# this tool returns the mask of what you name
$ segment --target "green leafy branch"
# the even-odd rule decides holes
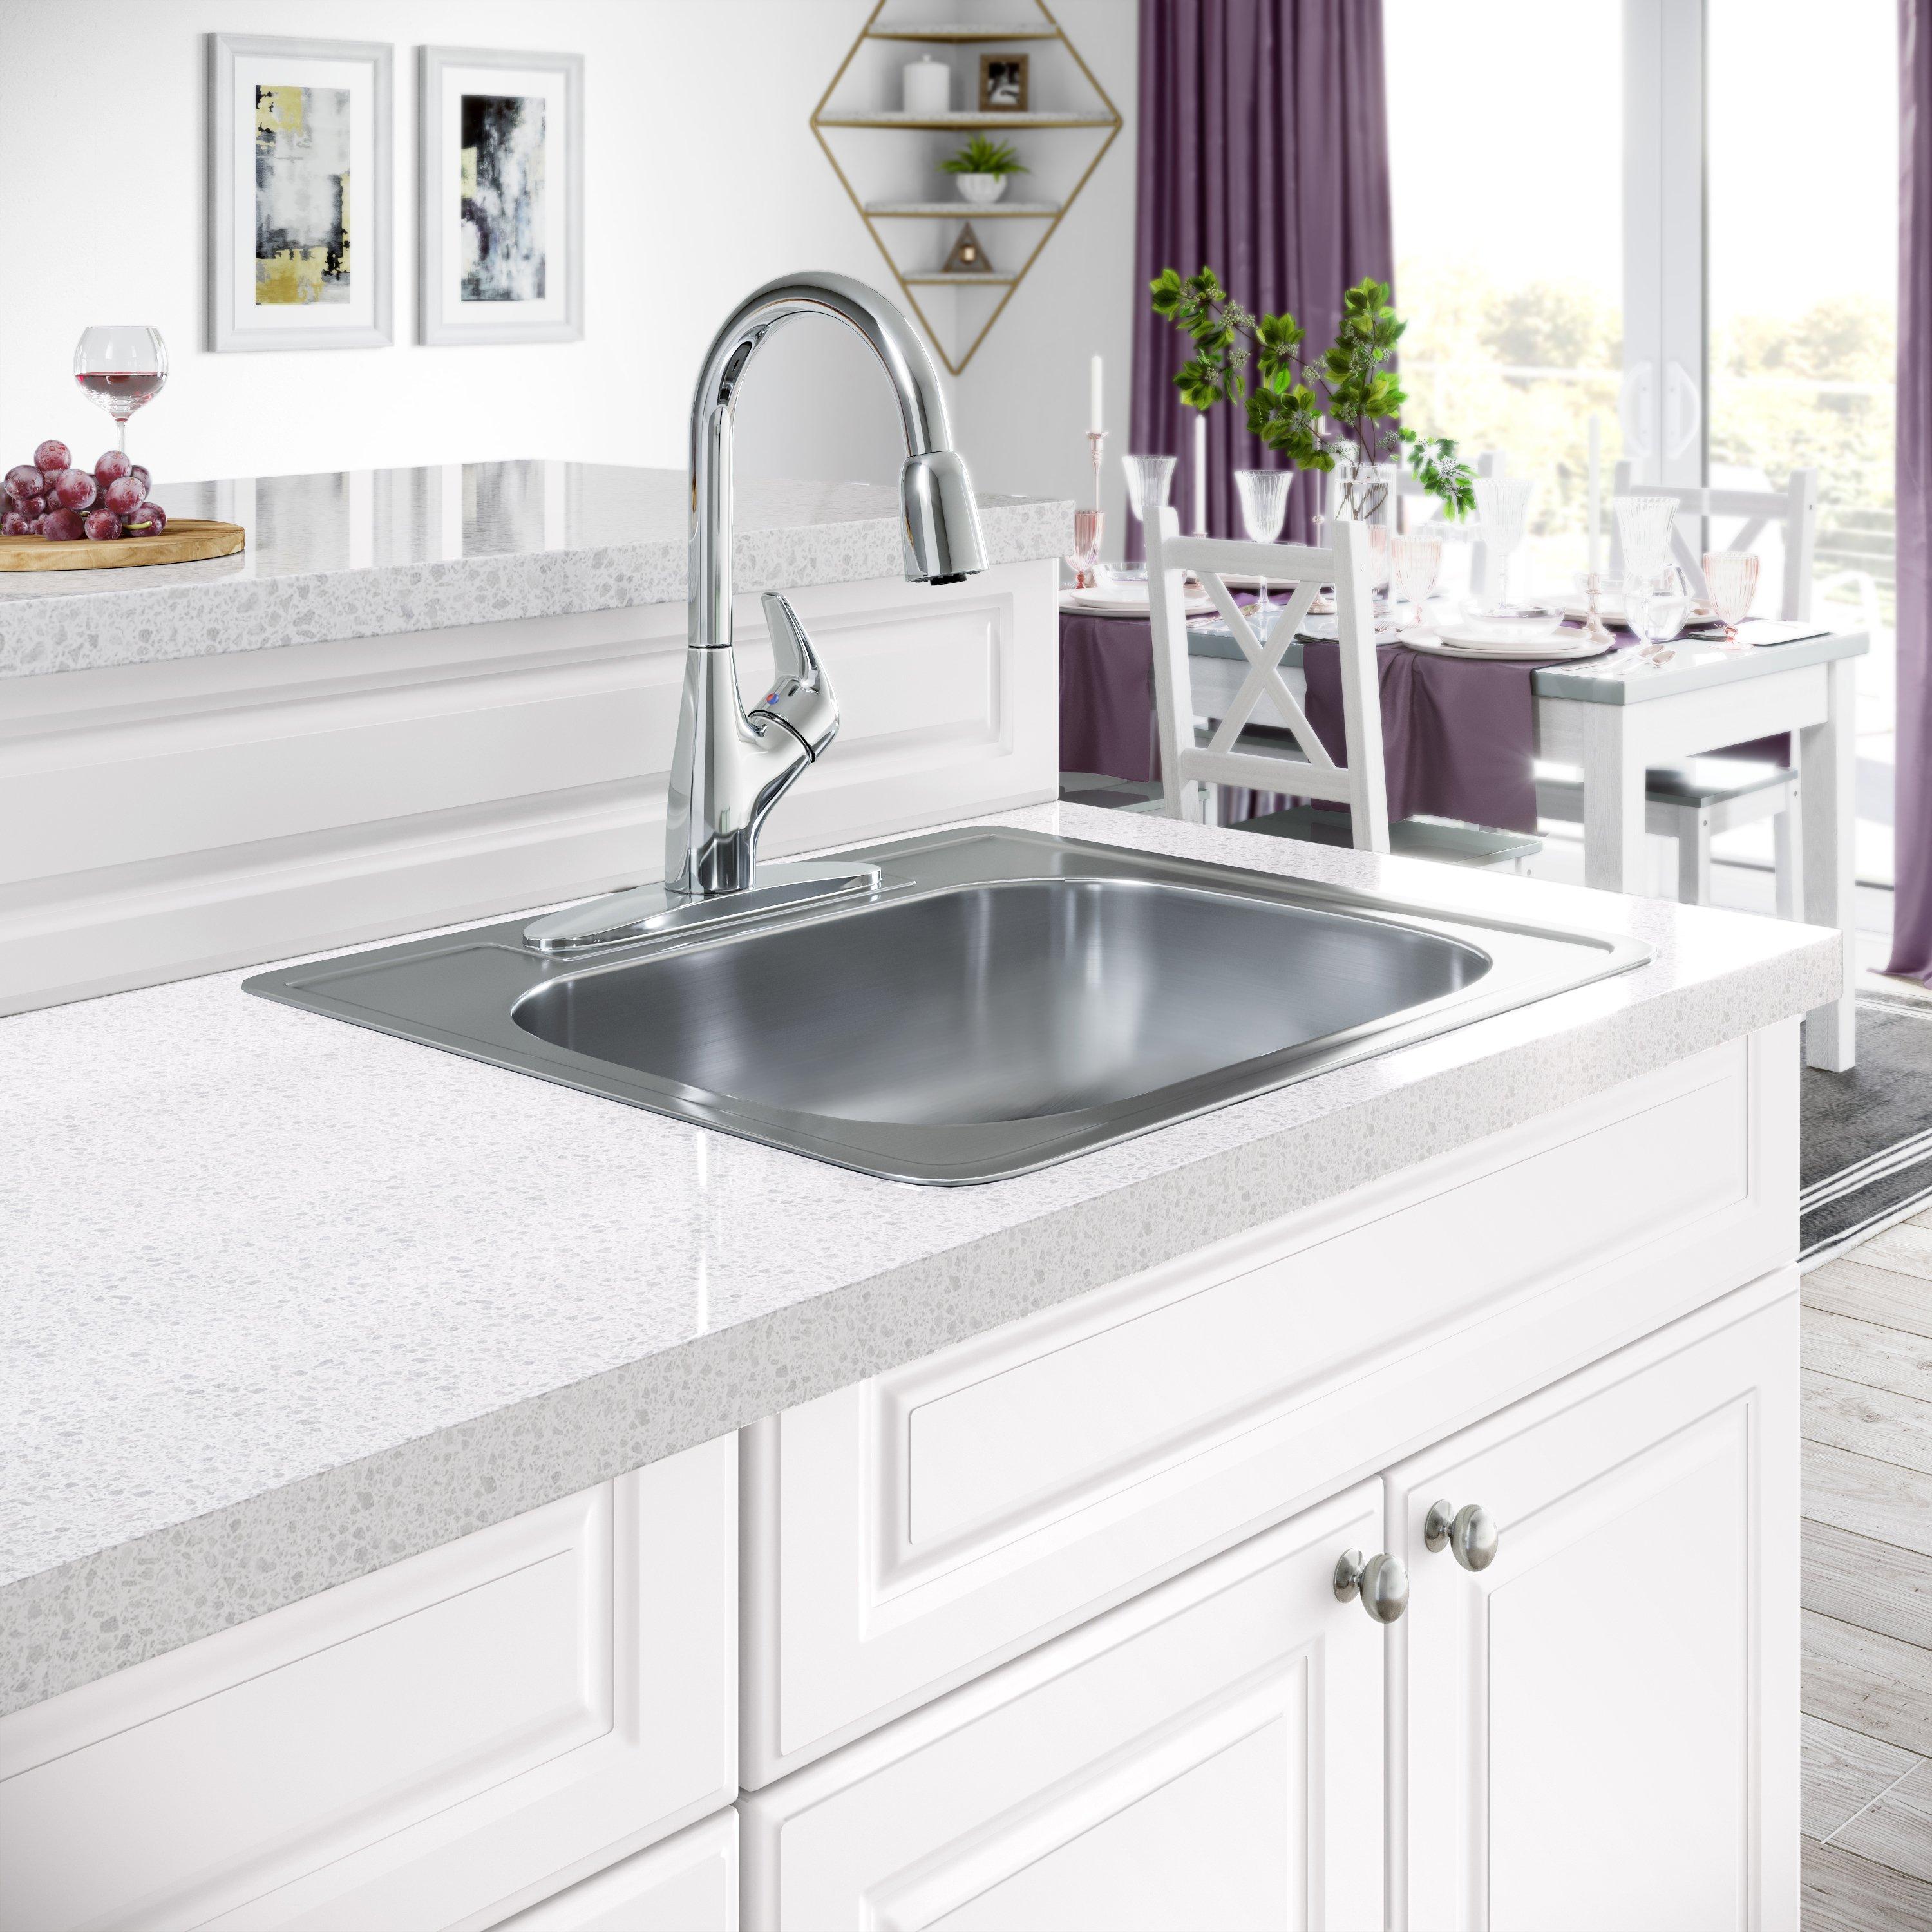
[[[1356,519],[1370,520],[1387,501],[1388,469],[1406,459],[1412,473],[1454,520],[1474,509],[1474,477],[1449,438],[1426,439],[1398,421],[1407,398],[1394,372],[1382,366],[1407,327],[1390,307],[1389,286],[1370,278],[1347,290],[1336,339],[1313,361],[1302,353],[1306,332],[1291,314],[1254,314],[1232,298],[1209,266],[1184,279],[1169,268],[1150,284],[1152,308],[1190,337],[1195,351],[1173,378],[1185,404],[1204,412],[1222,400],[1244,406],[1248,428],[1266,447],[1286,455],[1294,468],[1327,473],[1341,470],[1345,502]]]

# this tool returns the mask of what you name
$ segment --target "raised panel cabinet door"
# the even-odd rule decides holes
[[[481,1928],[728,1804],[735,1792],[735,1438],[692,1448],[0,1719],[0,1927],[5,1932],[389,1932],[389,1928]]]
[[[1280,1525],[946,1697],[739,1802],[744,1835],[744,1924],[757,1932],[1379,1932],[1383,1923],[1383,1627],[1334,1593],[1336,1558],[1347,1549],[1374,1550],[1383,1520],[1381,1484],[1372,1480]]]
[[[500,1932],[738,1932],[738,1814],[728,1806],[715,1815],[502,1922]]]
[[[1391,1544],[1409,1564],[1412,1603],[1391,1636],[1393,1781],[1392,1924],[1418,1932],[1795,1932],[1798,1921],[1797,1276],[1787,1269],[1406,1462],[1388,1474]]]

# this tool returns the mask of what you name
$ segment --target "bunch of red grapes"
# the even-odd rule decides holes
[[[100,456],[91,472],[73,466],[71,452],[66,444],[51,439],[38,445],[32,463],[9,470],[4,479],[5,512],[0,515],[0,536],[38,536],[52,541],[115,540],[126,536],[158,535],[165,530],[167,518],[161,507],[147,500],[150,472],[116,450]]]

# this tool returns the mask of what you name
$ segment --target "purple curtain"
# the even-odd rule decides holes
[[[1243,305],[1258,311],[1294,313],[1318,352],[1339,326],[1344,289],[1366,276],[1394,279],[1381,0],[1141,0],[1136,300],[1130,443],[1136,452],[1179,456],[1172,500],[1192,528],[1193,421],[1171,380],[1186,354],[1186,339],[1147,307],[1146,285],[1166,266],[1189,274],[1208,263]],[[1280,458],[1262,448],[1232,407],[1222,404],[1208,413],[1208,530],[1214,536],[1243,536],[1233,469],[1281,466]],[[1308,542],[1319,506],[1318,479],[1304,476],[1292,488],[1284,538]],[[1141,555],[1137,524],[1129,531],[1132,556]]]
[[[1900,0],[1900,215],[1896,453],[1897,674],[1896,885],[1893,952],[1887,970],[1932,982],[1932,0]]]

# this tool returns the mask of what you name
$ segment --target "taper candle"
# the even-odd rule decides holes
[[[1194,533],[1204,537],[1208,533],[1207,488],[1208,424],[1204,412],[1196,415],[1194,428],[1193,470]]]
[[[1102,404],[1102,359],[1097,353],[1091,358],[1090,367],[1090,434],[1102,434],[1104,430]]]
[[[1594,575],[1598,572],[1600,559],[1600,418],[1594,412],[1588,417],[1587,487],[1588,569]]]

